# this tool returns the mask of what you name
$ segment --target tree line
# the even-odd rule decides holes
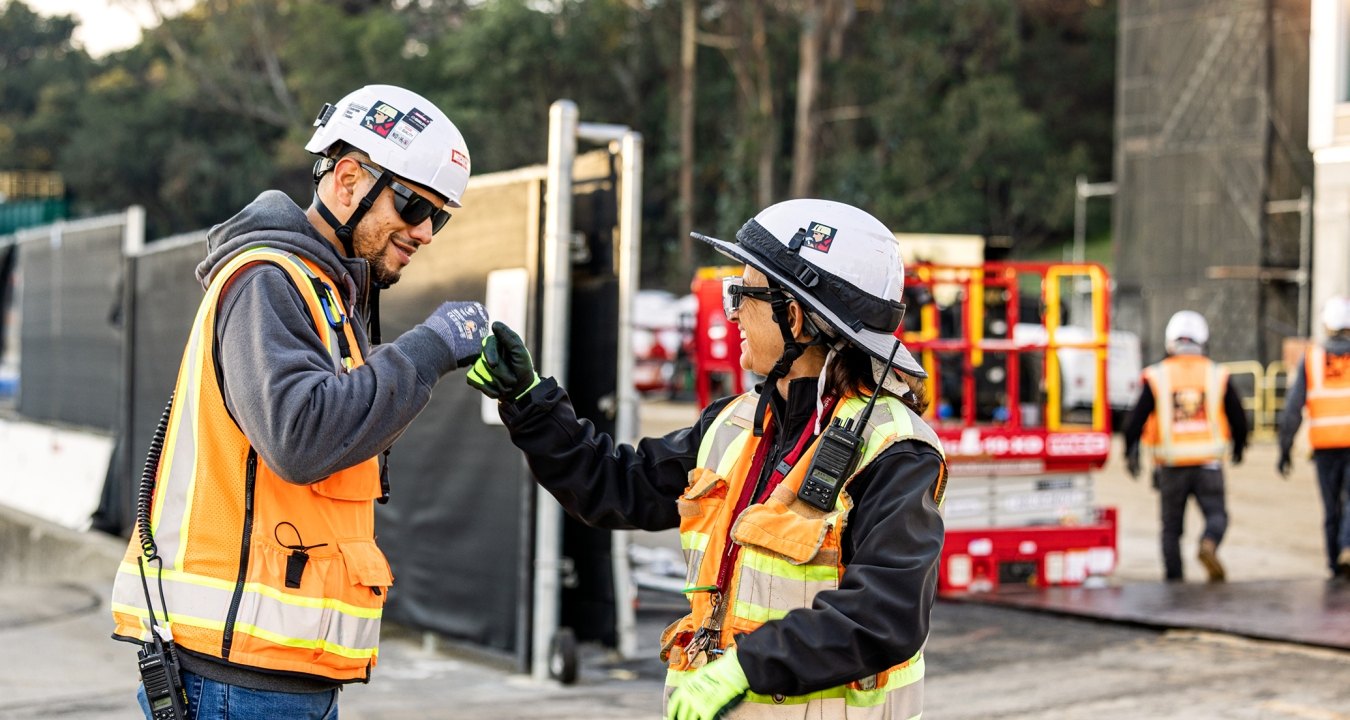
[[[302,201],[310,192],[304,147],[316,109],[366,82],[404,85],[425,95],[450,114],[470,144],[476,175],[545,161],[548,104],[563,96],[577,102],[584,120],[624,124],[643,132],[645,143],[644,251],[647,283],[683,287],[693,264],[713,259],[683,239],[691,228],[727,237],[760,207],[788,197],[824,196],[865,207],[899,231],[980,234],[1025,250],[1063,242],[1072,231],[1074,176],[1111,176],[1116,23],[1116,0],[283,0],[201,0],[181,14],[166,13],[166,0],[137,0],[160,18],[135,47],[94,59],[73,44],[74,18],[39,16],[21,0],[9,0],[0,11],[0,169],[59,170],[79,213],[98,213],[143,204],[152,238],[221,222],[266,187],[279,187]]]

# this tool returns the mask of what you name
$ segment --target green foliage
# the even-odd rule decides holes
[[[52,170],[55,163],[54,148],[66,141],[74,128],[68,121],[68,115],[77,99],[90,63],[86,54],[71,47],[71,37],[77,23],[70,16],[40,17],[22,2],[11,2],[0,7],[0,169]]]
[[[402,84],[427,95],[451,116],[469,141],[475,174],[545,162],[549,104],[562,97],[576,101],[585,120],[630,125],[645,136],[645,255],[651,279],[677,288],[687,283],[690,269],[677,262],[681,0],[206,0],[148,32],[137,47],[95,60],[71,46],[72,18],[39,18],[20,0],[0,5],[0,168],[59,169],[81,211],[100,213],[134,203],[146,205],[152,234],[179,232],[214,225],[268,186],[305,197],[312,158],[302,150],[317,108],[366,83]],[[1023,253],[1071,240],[1074,176],[1109,179],[1112,153],[1116,8],[1114,0],[899,0],[857,3],[824,55],[816,104],[819,122],[813,194],[860,204],[899,230],[1009,236]],[[696,229],[727,237],[759,209],[761,192],[783,200],[793,170],[800,38],[809,0],[700,1],[692,207]],[[755,13],[763,16],[763,54],[755,50]],[[1090,235],[1102,233],[1101,212],[1092,212]]]

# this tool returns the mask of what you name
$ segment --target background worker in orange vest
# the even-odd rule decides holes
[[[753,392],[716,401],[688,429],[622,446],[576,417],[566,394],[553,379],[540,380],[518,335],[497,322],[467,380],[499,403],[500,414],[536,478],[575,518],[599,528],[679,529],[688,564],[685,592],[692,611],[663,634],[661,655],[667,666],[667,717],[681,720],[869,717],[881,720],[917,718],[922,711],[924,656],[943,534],[940,506],[946,474],[941,443],[921,418],[924,370],[893,336],[903,317],[903,272],[897,240],[887,226],[858,208],[830,201],[801,199],[771,205],[745,224],[732,242],[696,235],[745,266],[742,275],[724,281],[724,305],[742,335],[741,365],[768,378]],[[832,420],[852,422],[852,431],[832,425]],[[864,420],[868,397],[879,398]]]
[[[1350,298],[1336,295],[1324,304],[1322,319],[1329,337],[1322,346],[1313,346],[1300,363],[1286,394],[1286,404],[1279,423],[1280,456],[1276,470],[1287,479],[1292,467],[1290,454],[1305,408],[1309,419],[1308,439],[1312,448],[1324,507],[1325,544],[1332,574],[1350,581]]]
[[[478,302],[445,302],[423,322],[386,344],[379,344],[377,291],[396,282],[411,259],[459,206],[469,178],[469,151],[455,125],[428,99],[400,87],[371,84],[322,109],[306,149],[320,156],[314,168],[315,195],[307,210],[279,191],[268,191],[208,234],[208,254],[196,271],[206,291],[184,355],[150,495],[144,485],[138,527],[113,589],[114,638],[154,645],[155,628],[169,625],[181,664],[188,716],[199,720],[328,719],[338,717],[338,690],[343,683],[367,681],[377,658],[381,611],[393,580],[389,565],[374,541],[374,504],[389,494],[381,456],[425,406],[439,377],[477,358],[488,317]],[[149,680],[138,692],[144,714],[169,702]],[[159,562],[143,562],[146,537]]]
[[[1155,468],[1155,487],[1160,491],[1161,545],[1166,580],[1173,583],[1184,580],[1180,544],[1188,499],[1193,497],[1203,513],[1205,524],[1197,556],[1212,583],[1225,580],[1225,570],[1216,553],[1228,526],[1222,461],[1230,446],[1233,465],[1241,464],[1249,432],[1241,400],[1224,369],[1203,355],[1209,333],[1205,318],[1194,311],[1175,312],[1165,328],[1166,359],[1144,370],[1140,395],[1123,428],[1127,472],[1136,480],[1140,474],[1139,441],[1151,447]]]

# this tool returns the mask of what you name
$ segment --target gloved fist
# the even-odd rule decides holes
[[[1139,453],[1137,449],[1127,452],[1125,456],[1126,470],[1133,480],[1138,480],[1141,470]]]
[[[1277,473],[1283,478],[1287,479],[1291,473],[1292,467],[1291,458],[1288,451],[1282,451],[1277,463]]]
[[[705,665],[689,674],[670,696],[667,709],[667,720],[713,720],[739,704],[749,690],[748,682],[733,647],[720,658]]]
[[[483,305],[477,302],[457,302],[444,302],[427,320],[425,324],[436,332],[450,346],[458,369],[472,364],[479,354],[482,342],[487,333],[488,323],[488,315]]]
[[[504,323],[494,322],[492,326],[492,334],[483,339],[481,354],[468,372],[466,378],[469,385],[477,389],[490,398],[501,400],[519,399],[540,382],[529,353],[522,339]]]
[[[1231,463],[1233,467],[1239,466],[1243,462],[1244,454],[1241,449],[1234,449],[1231,458]]]

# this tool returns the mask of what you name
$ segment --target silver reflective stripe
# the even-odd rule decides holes
[[[730,402],[717,417],[712,426],[712,431],[701,441],[697,457],[697,465],[711,470],[725,477],[731,463],[733,465],[739,454],[739,450],[747,441],[751,431],[748,427],[742,427],[731,420],[741,415],[740,408],[750,404],[744,399],[749,396],[742,396]],[[737,452],[731,452],[735,444]]]
[[[816,593],[837,589],[838,585],[838,571],[834,565],[793,565],[787,561],[758,552],[754,546],[747,545],[742,548],[736,604],[733,613],[748,620],[766,622],[783,617],[791,610],[810,607]]]
[[[181,382],[175,391],[174,402],[175,421],[170,424],[157,485],[156,504],[152,527],[159,554],[168,568],[180,567],[186,547],[183,537],[187,530],[186,525],[189,494],[196,468],[196,436],[198,431],[200,366],[197,357],[202,338],[200,329],[205,321],[201,316],[195,325],[186,350]]]
[[[292,595],[255,583],[246,583],[236,621],[236,632],[244,632],[280,644],[307,647],[322,646],[325,650],[349,657],[365,657],[371,655],[378,644],[381,610],[377,608],[362,608],[335,600]],[[172,609],[170,619],[174,624],[199,626],[219,630],[223,628],[235,584],[179,572],[165,571],[163,581],[166,604]],[[137,567],[129,563],[122,563],[113,590],[112,605],[114,610],[141,617],[148,617]],[[157,581],[151,570],[147,575],[153,587]]]

